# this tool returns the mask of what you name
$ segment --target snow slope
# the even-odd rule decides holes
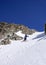
[[[29,35],[29,38],[28,36],[27,41],[23,42],[23,40],[19,41],[20,40],[17,41],[13,40],[9,40],[11,41],[11,44],[7,45],[1,45],[0,48],[0,65],[46,65],[46,35],[45,37],[44,32],[37,32],[31,35]],[[20,32],[22,31],[20,31],[16,33],[18,35],[19,32],[19,36],[25,37],[23,36],[25,35]]]

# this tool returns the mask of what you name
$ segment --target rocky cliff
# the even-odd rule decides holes
[[[11,23],[11,24],[4,22],[0,22],[0,39],[4,39],[0,42],[0,44],[6,44],[10,43],[9,39],[14,40],[19,40],[23,39],[23,38],[13,33],[20,31],[21,30],[23,34],[29,34],[30,35],[36,32],[37,31],[33,29],[29,29],[28,27],[21,24],[15,24]]]
[[[5,34],[5,33],[14,32],[21,30],[22,30],[22,33],[27,34],[31,34],[35,32],[37,30],[31,29],[30,29],[26,26],[19,24],[9,24],[5,22],[0,22],[0,33]]]

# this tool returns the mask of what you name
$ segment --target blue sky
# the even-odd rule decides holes
[[[43,31],[44,29],[44,25],[46,22],[46,0],[0,0],[0,21],[5,21],[11,23],[23,24],[29,27],[30,28],[31,28],[35,29],[39,31]]]

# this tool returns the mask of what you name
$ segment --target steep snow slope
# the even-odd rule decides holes
[[[44,32],[37,32],[31,35],[28,35],[30,36],[26,39],[28,40],[24,42],[23,40],[19,41],[20,40],[17,41],[13,40],[9,40],[11,41],[11,44],[7,45],[1,45],[0,48],[0,65],[46,65],[46,35],[45,37]],[[20,32],[22,31],[20,31],[16,33],[18,35],[19,32],[19,36],[25,37],[23,36],[25,35]]]

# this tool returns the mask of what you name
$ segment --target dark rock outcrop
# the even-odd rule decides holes
[[[5,45],[10,44],[10,40],[7,38],[3,40],[0,42],[0,45]]]
[[[27,27],[21,24],[9,24],[5,22],[0,22],[0,39],[6,35],[10,33],[11,34],[14,32],[20,31],[21,29],[22,33],[31,35],[32,34],[36,32],[36,30],[32,29],[30,29]],[[18,40],[18,38],[20,37],[16,36]]]

